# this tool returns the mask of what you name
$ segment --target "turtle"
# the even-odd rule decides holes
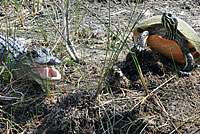
[[[182,68],[179,72],[179,76],[187,76],[197,67],[199,67],[200,61],[200,39],[197,34],[192,27],[183,20],[177,17],[175,17],[170,13],[164,13],[161,15],[159,15],[148,18],[137,25],[134,29],[134,40],[135,44],[133,48],[135,48],[136,52],[137,55],[141,53],[145,52],[146,48],[148,47],[153,50],[158,52],[162,55],[174,61],[179,65],[183,67]]]

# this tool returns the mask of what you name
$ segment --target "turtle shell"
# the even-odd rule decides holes
[[[197,34],[191,26],[184,21],[178,18],[176,18],[178,22],[177,32],[178,38],[176,41],[170,40],[167,39],[166,31],[164,27],[162,25],[161,19],[162,15],[157,15],[159,16],[154,16],[147,19],[143,21],[136,26],[134,30],[134,42],[136,42],[138,37],[142,32],[146,30],[149,31],[149,36],[147,40],[147,46],[156,51],[169,58],[170,59],[174,59],[176,63],[181,64],[181,65],[185,64],[185,61],[182,50],[185,50],[193,55],[195,61],[195,65],[200,63],[200,40]]]

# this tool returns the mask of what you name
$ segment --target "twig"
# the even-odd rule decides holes
[[[169,79],[156,88],[150,93],[146,96],[133,107],[130,111],[131,111],[140,104],[143,104],[148,98],[152,96],[154,92],[155,92],[167,83],[176,77],[176,75],[173,76]]]
[[[0,100],[20,100],[22,98],[16,97],[10,97],[4,96],[0,96]]]

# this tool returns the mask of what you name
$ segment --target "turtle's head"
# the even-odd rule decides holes
[[[163,13],[162,18],[162,23],[167,32],[168,39],[171,40],[175,40],[175,38],[177,31],[178,22],[176,18],[171,15],[173,14],[167,13]]]
[[[42,50],[34,48],[32,50],[28,52],[25,56],[21,58],[21,61],[17,63],[18,68],[23,68],[23,72],[28,74],[28,79],[33,80],[40,84],[45,84],[45,81],[49,80],[50,81],[60,80],[61,79],[61,75],[59,70],[54,66],[61,64],[61,61],[55,57],[51,54],[50,55],[49,49],[45,48],[42,49]]]

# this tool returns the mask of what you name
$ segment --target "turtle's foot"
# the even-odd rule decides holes
[[[191,73],[195,68],[194,61],[193,57],[191,53],[189,53],[185,55],[185,58],[186,62],[185,67],[181,70],[179,72],[179,77],[189,76]]]
[[[192,74],[190,73],[192,72],[189,72],[179,71],[179,72],[178,76],[181,77],[187,77]]]
[[[135,48],[136,51],[138,52],[142,52],[146,50],[147,46],[139,43],[136,43]]]
[[[181,70],[180,70],[178,75],[180,76],[178,77],[183,77],[191,75],[192,72],[195,68],[194,64],[190,64],[188,65]]]
[[[147,31],[145,31],[140,34],[134,47],[136,54],[137,55],[141,55],[142,53],[142,56],[145,52],[147,48],[147,43],[146,42],[149,35],[149,32]]]

